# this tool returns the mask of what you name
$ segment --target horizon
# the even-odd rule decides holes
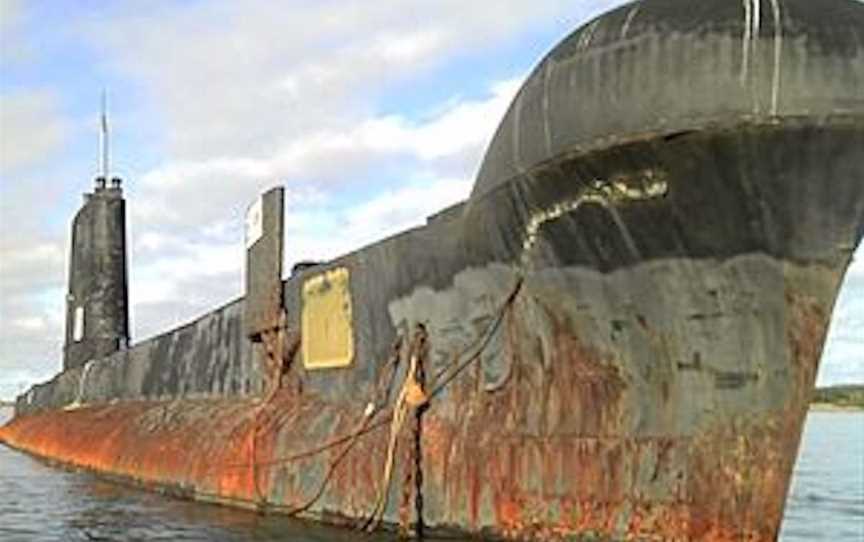
[[[426,217],[468,197],[486,147],[511,100],[531,70],[556,42],[595,16],[627,2],[608,0],[581,2],[577,8],[562,1],[464,3],[448,0],[407,10],[396,0],[383,1],[368,9],[359,3],[274,4],[261,0],[246,3],[154,1],[145,14],[128,2],[95,8],[84,2],[0,0],[0,63],[5,71],[0,85],[0,163],[0,400],[10,401],[34,385],[52,378],[62,366],[69,229],[72,218],[99,169],[100,92],[109,90],[113,174],[123,177],[128,217],[130,315],[133,345],[182,325],[242,295],[242,221],[245,208],[265,187],[286,186],[286,269],[301,260],[329,260],[425,222]],[[864,249],[858,247],[833,315],[816,386],[864,384]]]

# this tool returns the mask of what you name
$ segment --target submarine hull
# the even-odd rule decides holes
[[[563,539],[764,541],[776,540],[802,427],[838,289],[864,229],[864,5],[844,0],[771,2],[764,19],[753,15],[765,2],[646,0],[625,6],[586,25],[554,49],[527,80],[493,138],[470,199],[418,227],[327,263],[304,268],[280,285],[284,315],[273,315],[274,331],[255,345],[242,333],[243,300],[186,327],[60,376],[19,400],[16,419],[0,430],[0,439],[21,450],[190,497],[368,529],[379,525],[529,540]]]

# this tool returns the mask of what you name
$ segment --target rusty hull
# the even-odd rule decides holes
[[[546,296],[545,287],[527,284],[506,317],[499,343],[504,355],[488,358],[458,377],[440,401],[434,398],[423,421],[424,522],[434,530],[457,530],[513,539],[566,540],[593,536],[621,540],[774,540],[781,518],[802,421],[813,383],[831,308],[788,288],[785,298],[788,365],[774,375],[758,374],[756,388],[769,389],[772,379],[789,379],[791,393],[761,405],[738,404],[726,410],[719,391],[713,406],[718,410],[700,414],[689,431],[680,412],[691,410],[687,387],[709,381],[711,388],[733,394],[736,401],[756,401],[750,390],[754,382],[694,367],[671,370],[681,358],[670,354],[668,326],[652,324],[644,315],[623,324],[630,341],[643,341],[657,349],[658,366],[651,375],[642,375],[654,392],[645,396],[640,376],[630,374],[622,354],[594,347]],[[329,467],[351,442],[345,438],[362,425],[362,403],[335,404],[285,377],[285,386],[268,398],[115,403],[20,416],[0,431],[0,438],[9,445],[65,464],[97,471],[180,496],[291,515],[315,497]],[[379,487],[389,424],[384,411],[338,465],[323,497],[301,516],[355,528],[369,513]],[[390,524],[411,523],[399,509],[405,461],[400,461],[386,518]],[[511,364],[489,392],[489,365],[503,361]],[[657,421],[637,420],[639,407]],[[811,280],[824,274],[803,272]],[[669,429],[655,432],[652,423]]]
[[[59,410],[57,402],[20,403],[19,416],[0,430],[0,440],[31,453],[210,501],[297,515],[349,526],[364,525],[383,486],[393,403],[406,377],[406,341],[420,324],[429,334],[424,366],[432,396],[420,426],[421,472],[411,471],[411,427],[401,431],[384,522],[406,528],[419,520],[406,504],[418,497],[411,486],[421,473],[422,523],[434,530],[527,540],[644,540],[767,541],[776,540],[800,435],[838,288],[864,227],[864,3],[843,0],[777,0],[758,25],[744,10],[751,4],[724,0],[645,0],[624,6],[593,21],[560,43],[526,81],[492,140],[470,199],[429,219],[426,224],[322,265],[301,270],[284,283],[284,313],[272,316],[279,330],[256,347],[255,361],[271,379],[259,396],[195,398],[146,383],[166,380],[145,366],[139,387],[124,384],[134,362],[94,363],[93,371],[113,383],[111,403],[95,401],[73,410]],[[341,267],[350,274],[353,359],[347,368],[316,370],[299,362],[303,280]],[[181,357],[190,373],[210,374],[207,355]],[[403,355],[388,391],[391,351],[401,337]],[[246,343],[228,345],[245,353]]]

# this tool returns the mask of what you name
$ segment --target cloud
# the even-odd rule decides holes
[[[59,354],[62,350],[64,331],[62,318],[63,289],[39,289],[40,285],[23,291],[8,288],[5,279],[6,272],[3,271],[4,279],[0,284],[0,377],[0,398],[9,398],[19,391],[20,383],[30,384],[46,380],[55,374],[60,367],[61,361]]]
[[[862,244],[856,253],[855,258],[846,275],[837,300],[824,352],[818,380],[818,385],[829,385],[853,382],[864,383],[864,244]]]
[[[447,170],[446,158],[469,154],[473,167],[479,161],[482,151],[518,87],[517,82],[511,80],[495,84],[483,99],[453,103],[449,108],[421,121],[416,121],[397,115],[369,118],[348,130],[311,132],[286,144],[265,158],[235,156],[213,157],[205,160],[168,163],[146,173],[137,185],[140,194],[132,212],[151,227],[155,224],[186,226],[226,219],[239,220],[246,203],[266,186],[279,182],[288,185],[292,197],[306,199],[311,194],[339,190],[362,183],[378,171],[387,171],[398,162],[413,175],[416,169],[433,168]],[[206,192],[209,205],[194,205]],[[218,186],[219,190],[208,190],[209,186]],[[457,172],[467,176],[468,171]]]
[[[24,2],[17,0],[0,0],[0,65],[6,65],[12,63],[19,63],[32,55],[32,48],[24,40],[20,39],[22,27],[27,15]]]
[[[22,3],[18,0],[0,0],[0,34],[10,31],[16,24],[20,18],[22,13]]]
[[[280,2],[253,0],[241,3],[222,1],[161,6],[145,12],[118,13],[107,26],[100,21],[82,32],[100,39],[96,46],[105,52],[107,62],[123,75],[139,82],[147,90],[161,117],[171,129],[165,134],[173,151],[190,160],[215,155],[265,155],[304,134],[343,129],[377,113],[376,97],[453,59],[492,50],[505,41],[557,18],[577,18],[623,2],[597,1],[574,7],[573,3],[556,0],[490,2],[485,0],[467,3],[454,0],[406,3],[395,0],[381,0],[374,3],[354,1]]]
[[[286,217],[286,235],[290,252],[287,256],[287,268],[299,261],[308,260],[325,261],[358,249],[389,236],[423,224],[430,215],[467,197],[473,183],[469,178],[441,178],[435,179],[419,178],[414,181],[396,189],[384,191],[368,201],[348,209],[345,213],[321,227],[321,212],[317,210],[296,213],[289,208]]]
[[[45,288],[55,285],[56,275],[62,270],[64,261],[64,251],[58,243],[49,241],[37,243],[15,241],[3,238],[0,248],[0,273],[2,277],[0,283],[4,289],[23,291]]]
[[[31,383],[49,378],[60,366],[60,354],[64,330],[62,321],[64,293],[62,282],[64,263],[64,253],[59,243],[48,240],[38,241],[31,245],[22,241],[14,241],[4,236],[0,238],[0,376],[0,397],[10,397],[12,389],[8,386],[17,386],[19,381]],[[9,374],[18,374],[14,378]]]
[[[54,93],[46,90],[29,90],[25,92],[17,92],[0,95],[0,174],[7,175],[26,166],[45,161],[62,146],[70,127],[58,110],[58,99]]]
[[[0,398],[9,398],[21,382],[31,383],[50,378],[61,365],[61,351],[64,331],[62,318],[64,314],[66,253],[65,242],[45,230],[44,220],[54,203],[53,196],[43,195],[46,191],[43,185],[26,181],[27,177],[15,177],[10,179],[4,178],[0,195],[0,294]]]

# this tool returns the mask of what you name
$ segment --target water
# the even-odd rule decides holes
[[[261,516],[249,512],[178,500],[105,482],[89,474],[55,468],[0,445],[0,542],[181,541],[339,542],[346,541],[388,542],[394,539],[383,536],[362,536],[354,532],[320,527],[275,516]],[[781,542],[864,542],[864,413],[840,413],[816,412],[809,415],[781,536]],[[5,418],[0,412],[0,425]]]
[[[787,505],[780,539],[784,542],[802,542],[814,540],[864,542],[864,412],[811,412],[808,417]]]

